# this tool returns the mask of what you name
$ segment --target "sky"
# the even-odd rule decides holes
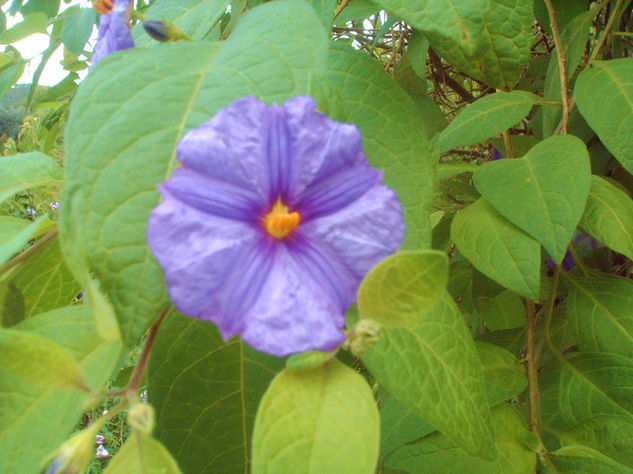
[[[49,37],[39,33],[12,44],[22,55],[25,59],[29,60],[24,72],[18,83],[31,83],[33,74],[40,62],[42,53],[48,47]],[[60,62],[63,58],[63,48],[61,45],[49,60],[39,80],[39,84],[51,86],[56,84],[64,78],[69,73],[61,67]],[[73,0],[68,3],[62,2],[60,11],[63,11],[72,6],[77,5],[84,7],[91,7],[91,0]],[[19,14],[14,17],[7,16],[7,29],[23,20],[22,15]],[[1,8],[6,13],[9,7],[10,1]],[[86,74],[85,70],[79,72],[80,77]],[[96,38],[96,27],[92,33]],[[48,31],[52,31],[52,25]],[[94,38],[90,40],[93,42]]]

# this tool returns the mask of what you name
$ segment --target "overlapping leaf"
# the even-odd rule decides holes
[[[337,360],[333,359],[326,364],[313,370],[300,370],[286,369],[273,380],[262,400],[258,410],[253,436],[253,473],[286,472],[339,472],[365,474],[374,474],[377,462],[379,443],[379,416],[372,392],[364,378]]]
[[[629,173],[633,173],[633,57],[592,63],[592,68],[584,70],[578,77],[574,90],[578,108],[587,122],[598,135],[601,141]]]
[[[181,472],[177,464],[169,453],[160,442],[151,438],[151,436],[141,433],[133,432],[126,441],[122,448],[110,462],[104,472],[104,474],[124,474],[133,472],[139,474],[152,474],[156,473],[167,474],[180,474]]]
[[[481,198],[477,202],[458,212],[453,220],[451,228],[451,236],[460,251],[480,271],[498,283],[520,295],[532,299],[538,299],[540,284],[540,246],[538,242],[500,215],[485,199]]]
[[[472,176],[477,189],[496,210],[507,219],[528,234],[540,241],[556,263],[561,262],[583,212],[590,187],[590,169],[589,156],[585,146],[578,138],[570,135],[548,138],[531,149],[523,158],[512,160],[500,160],[486,163]]]
[[[63,185],[63,170],[51,157],[39,152],[32,152],[5,157],[0,157],[0,202],[1,202],[17,193],[25,190],[47,185],[55,185],[59,186]]]
[[[422,316],[416,325],[399,328],[384,328],[378,342],[363,358],[364,363],[379,382],[415,413],[435,426],[453,442],[475,456],[491,459],[495,456],[494,440],[490,420],[490,414],[481,379],[481,365],[472,340],[464,323],[461,314],[447,293],[440,302]]]
[[[283,365],[283,360],[253,351],[236,338],[225,344],[214,324],[185,317],[174,311],[164,321],[157,337],[148,368],[148,398],[156,409],[157,418],[156,437],[169,449],[185,472],[246,472],[250,457],[250,440],[254,416],[260,399],[273,376]]]

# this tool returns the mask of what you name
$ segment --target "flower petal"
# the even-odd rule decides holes
[[[130,4],[131,0],[116,0],[111,14],[106,14],[100,15],[98,36],[94,52],[91,59],[93,67],[104,57],[114,52],[127,49],[133,48],[135,45],[131,35],[131,31],[127,15],[127,11]]]
[[[333,294],[330,281],[323,282],[324,275],[319,275],[320,270],[310,270],[304,265],[314,258],[319,258],[317,253],[297,256],[290,246],[275,245],[274,262],[255,302],[241,317],[243,321],[242,339],[256,349],[279,356],[310,350],[330,351],[346,340],[342,331],[345,310],[338,296]],[[328,266],[328,262],[322,260],[318,265]],[[241,294],[237,293],[233,298],[240,298]]]
[[[354,125],[335,122],[323,114],[316,112],[316,104],[311,97],[301,96],[287,100],[283,106],[286,116],[287,130],[291,137],[290,159],[285,171],[290,174],[289,179],[289,184],[286,197],[290,206],[294,206],[299,203],[306,188],[322,181],[331,175],[350,170],[358,166],[362,168],[369,167],[362,150],[361,139],[361,134]]]
[[[256,223],[263,210],[258,202],[258,197],[255,192],[215,178],[210,177],[193,170],[182,168],[178,168],[167,182],[160,184],[159,188],[163,194],[168,193],[174,198],[187,205],[206,213],[221,217]]]
[[[356,283],[356,289],[369,270],[383,259],[392,254],[401,246],[405,229],[402,208],[394,192],[386,186],[376,185],[360,198],[336,212],[307,222],[299,228],[302,235],[331,249],[333,254],[343,263],[353,276]]]
[[[211,297],[224,280],[228,270],[234,267],[239,257],[259,240],[261,233],[248,224],[241,222],[207,214],[182,203],[166,193],[164,201],[155,208],[149,218],[147,238],[150,249],[165,271],[165,276],[170,299],[182,313],[192,317],[199,317],[202,310],[207,308]]]
[[[209,121],[194,129],[190,130],[180,142],[177,148],[178,160],[186,167],[211,177],[257,192],[268,206],[271,189],[267,158],[270,115],[269,106],[253,97],[245,97],[234,102],[220,111]]]

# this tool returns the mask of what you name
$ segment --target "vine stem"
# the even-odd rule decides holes
[[[527,338],[527,353],[526,357],[529,395],[529,419],[530,429],[537,434],[539,433],[539,424],[540,416],[539,397],[538,378],[535,353],[535,338],[537,323],[537,316],[534,302],[526,299]]]
[[[562,101],[562,119],[560,132],[563,134],[568,134],[569,115],[570,107],[568,94],[567,73],[563,47],[559,31],[556,22],[554,8],[550,0],[544,0],[547,8],[550,21],[550,25],[553,33],[559,67],[561,95]]]
[[[334,14],[333,21],[336,20],[336,19],[343,9],[349,4],[349,0],[343,0],[337,7]]]
[[[159,328],[167,312],[167,309],[165,309],[151,327],[142,352],[126,389],[127,392],[131,391],[138,392],[142,375],[144,371],[154,342]]]

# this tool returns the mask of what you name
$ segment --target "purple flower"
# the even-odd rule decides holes
[[[100,14],[97,42],[92,58],[92,68],[104,57],[114,52],[134,47],[134,42],[131,36],[129,12],[131,5],[131,0],[97,0],[94,5]]]
[[[489,161],[493,161],[501,159],[505,158],[504,157],[504,156],[497,148],[493,147],[493,152],[490,158],[489,157]]]
[[[169,180],[158,186],[164,199],[151,213],[147,234],[149,246],[165,271],[168,293],[175,306],[186,315],[216,323],[225,340],[236,334],[256,349],[279,356],[310,350],[330,351],[345,340],[342,330],[346,308],[355,301],[359,284],[369,270],[401,245],[404,233],[402,209],[394,192],[382,184],[382,172],[370,167],[361,148],[361,134],[355,126],[335,122],[314,110],[316,105],[311,97],[301,96],[289,100],[282,106],[269,106],[253,97],[242,98],[220,111],[209,121],[188,133],[177,146],[180,165]]]

